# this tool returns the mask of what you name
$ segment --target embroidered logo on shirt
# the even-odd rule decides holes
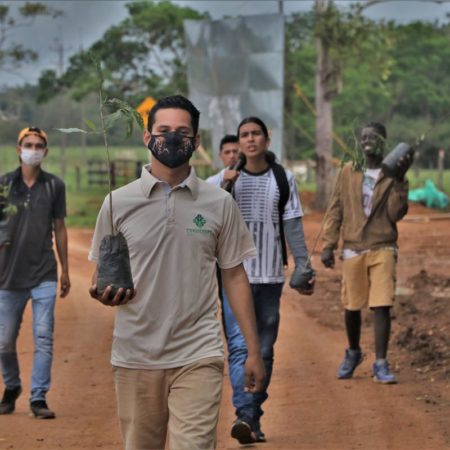
[[[206,223],[206,221],[202,215],[200,214],[198,214],[193,220],[193,221],[198,228],[203,228],[203,227]]]
[[[200,214],[199,214],[193,219],[193,223],[198,227],[196,228],[187,228],[186,231],[188,235],[201,234],[212,234],[212,231],[207,229],[203,229],[204,225],[207,223],[206,219]]]

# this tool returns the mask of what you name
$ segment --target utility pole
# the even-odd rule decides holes
[[[82,159],[82,163],[87,165],[87,152],[86,147],[87,143],[86,134],[84,133],[80,133],[80,139]],[[85,97],[80,98],[80,128],[84,129],[85,125],[86,113]],[[84,49],[82,39],[82,29],[81,26],[78,30],[79,38],[79,46],[78,51],[81,53]]]
[[[284,13],[284,9],[283,0],[278,0],[278,11],[282,16]]]
[[[49,49],[57,54],[57,66],[58,76],[61,77],[64,72],[64,58],[65,50],[69,50],[64,45],[62,41],[62,29],[60,25],[59,30],[59,36],[55,39],[54,44],[49,47]],[[61,164],[60,171],[61,169],[61,177],[64,181],[66,174],[66,163],[65,152],[67,145],[67,135],[64,133],[60,133],[60,146],[61,156],[60,160]],[[64,129],[65,125],[65,117],[64,100],[61,95],[58,100],[59,104],[60,113],[59,118],[60,119],[59,126]]]
[[[53,44],[48,48],[57,54],[57,69],[59,77],[63,75],[64,71],[64,61],[65,51],[73,48],[71,47],[65,47],[62,41],[62,29],[59,25],[58,30],[59,37],[55,38],[54,44]]]

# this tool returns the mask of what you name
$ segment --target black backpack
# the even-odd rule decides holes
[[[286,243],[284,232],[283,221],[283,214],[290,195],[290,190],[288,181],[285,170],[282,165],[275,162],[275,153],[268,151],[266,158],[274,174],[276,180],[280,195],[278,205],[278,209],[280,229],[280,234],[282,251],[283,265],[286,267],[288,264],[287,252]]]

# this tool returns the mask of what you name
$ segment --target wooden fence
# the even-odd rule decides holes
[[[106,161],[99,159],[92,159],[87,161],[88,165],[87,173],[89,186],[98,185],[108,185],[108,173],[110,171],[112,187],[121,186],[139,177],[141,172],[142,163],[138,161],[123,159],[118,159],[113,162],[111,162],[109,168]]]

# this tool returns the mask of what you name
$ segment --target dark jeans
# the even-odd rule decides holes
[[[276,284],[251,284],[260,345],[266,373],[263,391],[255,393],[244,392],[244,366],[247,356],[247,348],[242,334],[230,308],[227,297],[223,291],[223,316],[228,348],[229,375],[233,391],[232,401],[235,408],[237,417],[250,423],[253,429],[258,429],[260,417],[264,414],[261,406],[268,397],[267,391],[271,378],[274,355],[274,346],[278,333],[280,318],[280,300],[283,284],[279,283]]]

